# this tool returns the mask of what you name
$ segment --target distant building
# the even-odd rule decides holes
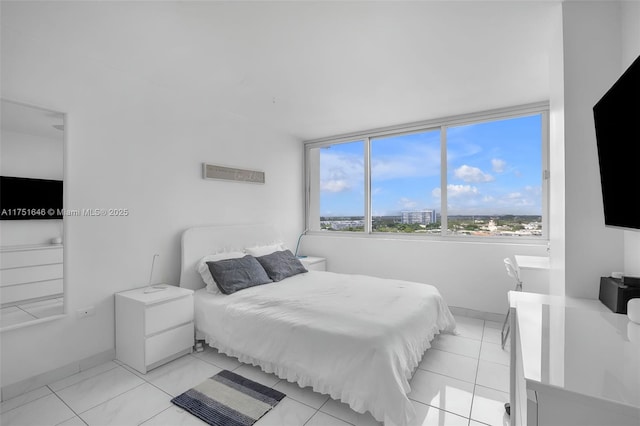
[[[402,211],[402,223],[409,224],[420,224],[425,225],[436,222],[436,214],[435,210],[421,210],[419,211]]]

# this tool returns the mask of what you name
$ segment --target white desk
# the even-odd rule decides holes
[[[550,258],[547,256],[534,256],[518,255],[514,255],[516,262],[521,269],[531,269],[535,270],[540,269],[546,270],[550,269]]]
[[[516,255],[514,257],[521,274],[521,279],[523,283],[523,291],[528,292],[546,294],[550,294],[549,281],[550,283],[550,260],[548,256],[538,256]]]
[[[626,315],[614,314],[598,301],[590,299],[577,299],[520,292],[509,292],[513,333],[511,339],[511,403],[512,425],[556,425],[573,426],[596,425],[627,425],[634,426],[640,424],[640,342],[635,339],[635,324],[629,322]]]

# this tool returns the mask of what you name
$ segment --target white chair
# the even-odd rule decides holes
[[[522,282],[520,276],[520,271],[518,266],[509,258],[505,258],[504,262],[507,272],[507,274],[515,280],[515,291],[522,291]],[[510,313],[510,309],[508,309],[506,317],[502,327],[501,336],[501,341],[503,350],[510,331],[509,317]]]

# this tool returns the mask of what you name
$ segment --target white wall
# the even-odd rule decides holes
[[[63,180],[63,142],[62,131],[59,139],[54,139],[3,130],[1,134],[2,143],[1,147],[0,168],[2,175],[33,178]]]
[[[565,292],[568,296],[597,298],[599,286],[598,277],[608,275],[613,271],[621,270],[628,274],[640,275],[640,232],[616,230],[604,227],[592,108],[595,103],[640,53],[640,2],[566,2],[562,3],[562,20],[557,26],[550,63],[551,100],[551,238],[552,288],[566,287]]]
[[[106,52],[120,52],[118,44],[108,44],[109,34],[97,34],[85,20],[90,8],[73,3],[57,3],[40,16],[32,17],[29,5],[2,2],[2,96],[67,112],[68,145],[67,150],[68,208],[128,208],[129,217],[81,217],[65,219],[67,297],[69,314],[66,319],[2,334],[2,369],[0,380],[4,386],[114,348],[113,292],[146,284],[153,253],[160,253],[154,281],[176,283],[179,272],[179,235],[187,226],[209,223],[261,221],[274,223],[292,246],[302,225],[302,146],[286,134],[246,119],[231,110],[210,91],[192,91],[165,83],[166,76],[151,67],[144,79],[133,73],[127,63],[105,62]],[[560,55],[567,66],[559,86],[563,101],[552,105],[552,114],[569,111],[567,122],[557,121],[557,131],[568,143],[559,170],[567,166],[567,205],[558,212],[563,218],[557,240],[552,240],[552,254],[559,249],[561,262],[558,272],[564,282],[564,255],[570,294],[594,294],[598,275],[621,268],[624,255],[626,264],[633,264],[640,245],[636,236],[626,237],[623,257],[622,234],[600,229],[592,235],[584,230],[600,224],[594,139],[587,112],[608,80],[621,71],[602,64],[609,55],[620,57],[611,47],[618,46],[615,6],[599,4],[566,6],[564,28],[569,36]],[[506,291],[514,286],[503,269],[502,258],[515,254],[545,255],[545,245],[458,244],[450,242],[306,236],[301,251],[327,257],[330,271],[368,273],[436,284],[450,305],[500,313],[506,309]],[[252,185],[201,180],[200,163],[204,161],[266,171],[266,185]],[[51,35],[38,24],[53,22],[77,21],[84,30],[81,37],[59,24]],[[637,22],[621,13],[628,22],[623,38],[631,46]],[[75,310],[96,305],[96,316],[77,321]],[[138,43],[157,44],[152,32],[142,32]],[[178,43],[170,49],[152,49],[181,57]],[[636,5],[624,6],[626,11],[638,17]],[[208,70],[193,70],[199,78],[207,78]],[[135,21],[144,11],[122,18]],[[114,8],[108,18],[121,17]],[[95,44],[104,50],[86,51]],[[602,12],[605,21],[593,21]],[[591,51],[595,52],[593,63],[588,62]]]
[[[449,241],[427,241],[420,238],[388,239],[360,237],[356,238],[334,235],[329,236],[315,235],[308,235],[303,237],[300,247],[300,253],[327,257],[327,269],[334,272],[356,273],[414,281],[435,285],[449,305],[473,310],[503,314],[507,311],[507,291],[513,290],[515,283],[507,274],[502,259],[516,254],[546,256],[546,245],[514,244],[504,244],[473,242],[458,243]]]
[[[617,79],[621,72],[620,66],[621,60],[620,4],[616,2],[563,2],[564,121],[565,213],[565,292],[567,296],[593,298],[598,298],[599,278],[623,268],[624,256],[623,231],[605,228],[604,223],[592,107]]]
[[[550,230],[549,234],[550,254],[550,292],[555,295],[564,296],[565,292],[565,253],[566,249],[565,238],[565,213],[566,209],[565,196],[565,164],[564,135],[565,131],[564,116],[565,112],[564,95],[564,59],[562,13],[562,4],[557,4],[553,16],[553,30],[550,41],[549,75],[550,87],[550,137],[549,160],[550,171],[549,190],[549,216]]]
[[[631,2],[562,2],[554,15],[554,34],[551,40],[549,69],[550,75],[551,190],[550,201],[551,293],[577,297],[598,298],[599,278],[619,269],[633,274],[640,269],[640,233],[604,228],[592,107],[623,71],[620,65],[623,56],[627,66],[638,53],[639,4]],[[461,244],[419,241],[355,239],[306,236],[303,247],[306,253],[327,255],[330,270],[359,272],[436,283],[451,305],[492,312],[503,312],[504,292],[511,286],[501,265],[502,256],[517,254],[545,254],[541,247],[504,246],[492,244]],[[464,261],[465,268],[447,268],[452,258]],[[353,261],[352,253],[357,253],[357,260]]]
[[[622,19],[622,65],[621,69],[624,70],[640,55],[640,2],[634,1],[627,1],[622,3],[621,13]],[[629,275],[640,276],[640,231],[624,231],[624,272]]]
[[[57,41],[79,39],[78,43],[91,45],[92,30],[80,35],[66,34],[64,25],[55,29],[61,37],[42,37],[22,4],[2,4],[2,97],[43,106],[68,113],[67,178],[68,208],[126,208],[131,213],[126,217],[65,217],[65,278],[68,315],[65,319],[2,333],[1,363],[1,384],[5,386],[72,363],[114,349],[114,292],[146,285],[153,253],[160,253],[153,281],[175,284],[179,280],[180,236],[182,231],[192,225],[257,221],[273,223],[288,244],[294,244],[302,224],[302,147],[299,141],[234,114],[228,114],[213,95],[165,87],[133,74],[120,64],[97,60],[73,43],[62,43]],[[201,162],[214,163],[266,171],[266,184],[260,185],[202,180]],[[76,318],[75,310],[95,305],[97,315],[80,320]],[[65,15],[73,12],[74,3],[60,3],[51,11]],[[38,18],[56,20],[55,16]]]
[[[0,137],[2,142],[0,149],[0,169],[3,176],[27,177],[32,178],[63,180],[63,142],[62,131],[60,139],[54,139],[2,130]],[[0,234],[2,238],[0,245],[5,246],[47,244],[54,238],[62,237],[62,220],[56,219],[46,220],[22,220],[0,221]]]

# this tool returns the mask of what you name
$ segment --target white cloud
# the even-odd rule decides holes
[[[533,199],[530,194],[524,194],[521,192],[511,192],[504,195],[496,201],[495,205],[499,207],[506,212],[515,214],[531,211],[531,207],[539,206],[539,201],[536,201],[537,197],[534,195]]]
[[[451,184],[447,186],[447,190],[448,198],[453,198],[463,196],[475,195],[478,194],[478,190],[476,187],[469,185],[455,185]]]
[[[418,202],[414,200],[404,197],[403,197],[398,200],[398,204],[399,204],[401,208],[406,210],[409,209],[414,209],[418,206]]]
[[[372,160],[371,171],[373,180],[378,181],[410,177],[419,177],[438,176],[440,172],[440,154],[439,147],[426,146],[422,145],[413,145],[406,150],[410,152],[391,155],[376,155],[375,146],[372,152]]]
[[[537,187],[527,187],[520,191],[513,191],[505,194],[485,193],[478,188],[472,185],[447,185],[448,200],[448,211],[450,215],[466,214],[534,214],[539,209],[540,201],[540,196],[535,194]],[[435,201],[440,199],[440,188],[434,188],[431,193]]]
[[[503,173],[505,169],[506,163],[505,161],[500,159],[495,158],[491,160],[492,166],[492,170],[497,173]]]
[[[542,194],[542,188],[539,186],[525,186],[524,188],[526,192],[533,195],[538,196]]]
[[[482,146],[473,142],[473,133],[469,139],[468,134],[470,130],[470,126],[456,126],[447,130],[447,156],[450,161],[456,161],[459,159],[477,156],[479,154],[484,151]]]
[[[525,198],[521,198],[516,204],[515,202],[515,206],[520,207],[531,207],[535,205],[535,203],[533,200]]]
[[[364,173],[363,158],[357,155],[341,153],[323,152],[321,157],[320,184],[321,191],[335,193],[349,191],[355,188],[362,188],[363,184]]]
[[[493,176],[484,172],[478,168],[466,165],[462,165],[454,171],[454,176],[466,182],[472,182],[477,183],[486,182],[490,182],[494,180]]]
[[[349,182],[345,180],[341,179],[336,179],[334,180],[326,180],[321,182],[320,187],[321,191],[331,192],[334,193],[346,191],[350,190],[351,186]]]
[[[438,176],[440,172],[440,156],[439,147],[426,146],[417,144],[407,148],[407,152],[390,155],[382,154],[376,155],[374,150],[372,157],[372,179],[376,182],[402,178]],[[320,187],[321,191],[334,193],[348,191],[363,187],[364,171],[363,156],[341,152],[322,151],[320,173],[321,178]]]

